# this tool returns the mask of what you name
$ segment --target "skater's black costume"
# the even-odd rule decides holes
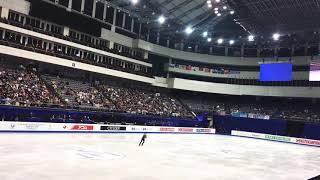
[[[145,133],[142,137],[141,142],[140,140],[139,146],[143,146],[146,138],[147,138],[147,135]]]

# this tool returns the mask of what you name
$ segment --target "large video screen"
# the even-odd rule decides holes
[[[309,81],[320,81],[320,62],[312,62],[310,65]]]
[[[290,63],[269,63],[267,64],[260,64],[260,81],[291,81],[292,79],[292,64]]]

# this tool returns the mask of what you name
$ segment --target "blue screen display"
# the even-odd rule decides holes
[[[291,81],[292,79],[292,64],[290,63],[273,63],[271,64],[260,64],[260,81]]]

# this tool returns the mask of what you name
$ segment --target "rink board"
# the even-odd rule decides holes
[[[172,127],[150,126],[145,126],[123,125],[116,125],[94,124],[90,124],[56,123],[48,123],[26,122],[10,122],[2,121],[0,124],[0,132],[46,132],[51,133],[49,132],[60,133],[165,133],[188,134],[215,134],[215,129],[205,128],[200,128],[178,127]]]
[[[252,132],[248,132],[232,130],[231,135],[236,136],[246,137],[260,139],[268,140],[272,141],[276,141],[281,142],[298,144],[307,145],[316,146],[320,147],[320,142],[319,140],[315,140],[299,138],[283,136],[274,135],[268,134],[256,133]]]

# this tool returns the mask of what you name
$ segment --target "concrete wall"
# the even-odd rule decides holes
[[[193,71],[177,68],[170,67],[168,68],[169,72],[172,72],[184,74],[199,76],[211,77],[220,78],[225,78],[244,79],[260,79],[260,74],[259,72],[245,71],[241,71],[240,74],[221,74],[207,73],[203,71]],[[307,71],[299,71],[297,72],[293,72],[292,76],[293,80],[309,80],[309,72]]]
[[[11,55],[17,57],[48,63],[62,66],[67,67],[84,70],[86,71],[93,72],[101,74],[114,76],[123,78],[133,80],[149,83],[151,84],[154,83],[154,79],[152,78],[137,75],[115,70],[105,68],[88,64],[83,63],[64,59],[43,54],[33,52],[20,49],[18,49],[6,46],[0,45],[0,53],[3,54]]]
[[[28,15],[30,11],[30,2],[29,2],[25,0],[0,0],[0,7],[4,7],[21,13],[26,14]]]
[[[229,84],[215,83],[198,81],[183,79],[176,78],[168,79],[168,85],[170,88],[177,89],[193,91],[202,92],[214,93],[218,94],[239,95],[248,95],[263,96],[286,97],[298,97],[319,98],[320,96],[320,87],[293,87],[271,86],[263,86],[241,85]]]

